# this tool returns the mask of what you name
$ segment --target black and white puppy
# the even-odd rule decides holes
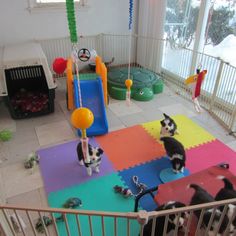
[[[215,201],[214,197],[211,195],[204,189],[198,185],[194,184],[190,184],[189,187],[194,189],[196,191],[195,192],[192,197],[190,203],[190,205],[194,205],[206,203],[213,202]],[[215,210],[215,211],[213,220],[209,230],[208,235],[216,235],[215,232],[216,228],[217,229],[221,216],[222,212],[218,209]],[[206,209],[204,215],[203,214],[202,226],[205,226],[203,227],[207,228],[212,214],[214,212],[212,208],[210,209]],[[229,221],[229,220],[226,214],[221,224],[217,235],[223,235]],[[201,210],[196,210],[198,211],[194,211],[194,213],[197,217],[199,219],[201,214]]]
[[[169,157],[172,164],[172,168],[174,173],[178,173],[182,172],[183,173],[184,171],[186,159],[186,156],[184,148],[182,144],[178,141],[172,137],[161,137],[160,140],[164,142],[164,146],[167,154]]]
[[[103,153],[103,151],[102,149],[98,147],[94,147],[89,144],[88,147],[88,160],[90,161],[86,162],[85,160],[82,148],[82,143],[80,142],[77,146],[77,154],[80,165],[85,165],[85,166],[87,170],[88,175],[91,176],[92,174],[92,169],[94,169],[96,173],[99,173],[99,168],[101,161],[101,157]]]
[[[161,125],[161,133],[160,131],[161,137],[166,136],[174,136],[174,134],[178,134],[177,127],[177,125],[173,119],[169,116],[164,113],[163,112],[164,118],[164,119],[160,121]]]
[[[179,220],[177,214],[173,214],[169,215],[169,216],[166,233],[168,233],[175,229],[176,225],[178,228],[178,230],[182,229],[185,221],[187,217],[187,213],[182,212],[179,218]],[[161,216],[156,218],[156,224],[154,236],[163,236],[164,234],[165,216]],[[180,202],[175,201],[171,201],[158,207],[155,211],[160,211],[165,210],[178,208],[185,207],[186,205]],[[151,236],[152,234],[152,226],[153,220],[149,220],[147,224],[144,227],[143,235],[146,236]]]
[[[223,189],[222,187],[217,194],[216,193],[215,200],[218,201],[223,200],[236,198],[236,190],[235,190],[233,185],[230,181],[230,180],[223,176],[218,176],[217,179],[221,179],[224,183]],[[232,204],[229,204],[228,207],[227,211],[227,215],[229,218],[230,220],[233,216],[234,212],[236,209],[236,205]],[[236,231],[236,218],[235,216],[232,222],[232,226],[231,224],[230,229],[229,235],[233,235]],[[223,211],[224,206],[222,206],[221,205],[220,210]]]

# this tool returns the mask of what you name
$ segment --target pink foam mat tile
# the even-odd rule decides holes
[[[227,146],[218,140],[214,140],[214,141],[192,148],[186,151],[187,159],[186,163],[186,167],[190,170],[191,173],[195,173],[202,170],[218,164],[224,162],[229,164],[230,166],[230,171],[234,174],[236,175],[236,152],[231,149]]]

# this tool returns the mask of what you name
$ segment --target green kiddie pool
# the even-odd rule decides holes
[[[133,84],[131,88],[131,98],[138,101],[149,101],[155,96],[153,95],[163,92],[163,82],[160,76],[146,69],[137,67],[131,67],[130,72],[130,76],[133,81]],[[126,90],[125,81],[128,76],[128,68],[127,67],[123,68],[111,68],[108,73],[108,92],[111,97],[115,99],[122,100],[126,100]]]

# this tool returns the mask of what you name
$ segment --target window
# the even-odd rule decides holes
[[[33,10],[42,9],[52,9],[65,8],[66,6],[65,2],[67,1],[65,0],[29,0],[29,11]],[[75,4],[75,6],[82,9],[82,8],[86,8],[88,7],[87,2],[89,0],[74,0]]]

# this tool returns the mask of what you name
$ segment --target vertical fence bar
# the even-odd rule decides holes
[[[89,223],[90,231],[90,235],[93,236],[93,231],[92,222],[91,215],[87,216],[89,217]]]
[[[35,228],[33,224],[33,222],[29,212],[27,211],[29,210],[26,210],[26,214],[30,223],[33,233],[35,236],[37,235]]]
[[[43,228],[44,228],[44,232],[46,236],[50,236],[49,235],[47,228],[45,224],[44,219],[40,211],[38,211],[39,216],[42,222]]]
[[[185,229],[185,233],[184,236],[188,236],[190,230],[191,222],[192,224],[193,211],[190,211],[190,216],[189,214],[187,225]]]
[[[154,219],[153,217],[152,227],[151,236],[155,236],[156,222],[157,217],[155,217]]]
[[[54,215],[52,213],[50,214],[53,221],[54,230],[55,230],[57,236],[59,235],[59,234],[56,221]]]
[[[127,236],[130,236],[130,220],[131,219],[127,218]]]
[[[214,87],[212,97],[211,95],[211,100],[210,104],[209,111],[212,112],[213,106],[215,102],[216,98],[216,96],[220,82],[222,72],[224,64],[225,63],[221,60],[220,59],[220,64],[217,75],[216,80]]]
[[[16,236],[16,234],[12,225],[9,219],[5,209],[2,209],[2,211],[6,220],[9,227],[13,235]]]
[[[76,217],[76,221],[78,229],[79,235],[80,236],[82,236],[81,227],[80,220],[79,219],[79,215],[75,215]]]
[[[24,236],[26,236],[25,232],[19,217],[16,211],[17,210],[13,210],[15,215],[17,219],[17,221],[19,225]]]
[[[117,217],[114,217],[114,236],[117,236]]]
[[[196,233],[195,231],[196,235],[201,227],[203,218],[205,211],[205,209],[201,209],[201,213],[199,218],[198,219],[198,223],[196,229]]]
[[[70,231],[68,222],[66,214],[63,214],[64,222],[65,222],[67,235],[70,236]]]
[[[105,236],[105,227],[104,216],[101,216],[102,230],[102,235]]]

